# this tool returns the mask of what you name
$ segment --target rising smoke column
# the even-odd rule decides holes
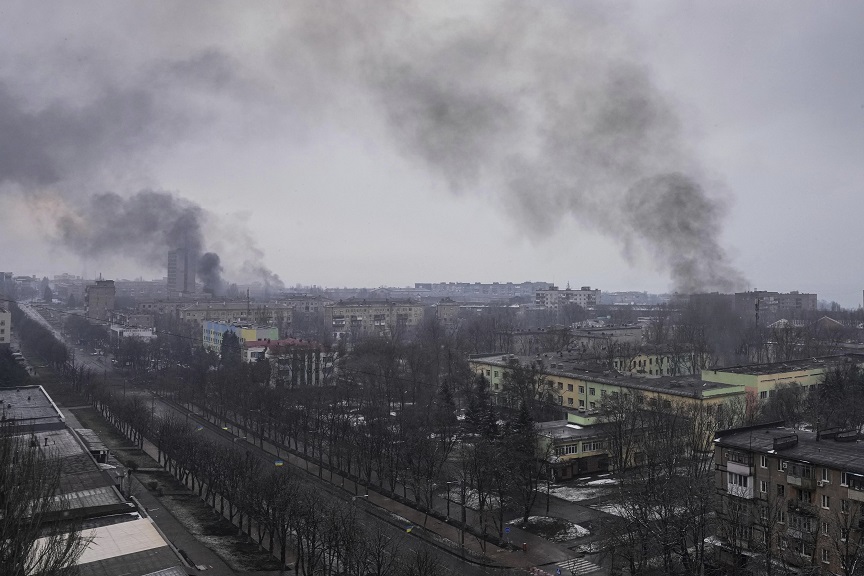
[[[223,269],[220,263],[220,258],[216,253],[208,252],[202,255],[198,260],[197,273],[204,286],[203,291],[212,295],[219,296],[224,292],[225,284],[221,276]]]
[[[195,113],[187,110],[184,114],[160,105],[148,86],[121,89],[109,87],[87,104],[71,106],[57,100],[40,109],[30,110],[0,80],[0,194],[19,193],[25,198],[42,219],[50,220],[55,232],[53,240],[64,248],[82,257],[111,256],[163,268],[168,251],[184,248],[193,260],[205,252],[204,221],[214,218],[198,204],[174,192],[147,189],[125,195],[112,192],[92,193],[107,165],[121,159],[126,161],[189,131],[195,123]],[[261,261],[264,255],[255,245],[254,239],[245,234],[246,251],[254,256],[253,266],[258,272],[257,278],[281,288],[283,283]],[[223,288],[218,254],[208,252],[208,259],[201,264],[211,293],[220,293]],[[164,69],[180,68],[188,74],[201,65],[194,58],[192,63],[173,63],[160,69],[156,76],[164,75]],[[209,55],[210,66],[222,70],[225,62]]]
[[[655,85],[648,70],[599,15],[581,7],[506,1],[492,4],[478,14],[420,31],[404,20],[384,42],[373,36],[346,53],[360,53],[359,80],[370,89],[388,121],[398,148],[447,181],[455,191],[493,190],[518,227],[531,236],[546,236],[568,216],[618,241],[628,259],[649,258],[653,268],[666,268],[677,290],[688,292],[716,290],[729,291],[742,286],[743,277],[731,264],[720,242],[725,203],[717,191],[704,188],[703,169],[683,136],[675,108]]]

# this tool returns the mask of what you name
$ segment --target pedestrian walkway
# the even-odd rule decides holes
[[[575,558],[562,562],[557,563],[557,566],[563,570],[567,570],[570,574],[580,576],[597,573],[601,572],[601,567],[588,561],[583,558]]]

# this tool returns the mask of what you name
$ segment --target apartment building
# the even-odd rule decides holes
[[[535,305],[552,310],[556,310],[568,304],[576,304],[584,308],[593,307],[600,303],[601,291],[598,289],[591,290],[590,286],[583,286],[579,290],[575,290],[568,288],[562,290],[553,285],[545,289],[537,290],[534,299]]]
[[[756,568],[769,562],[809,574],[853,574],[851,567],[864,561],[862,506],[864,502],[864,452],[858,432],[835,429],[816,432],[790,429],[774,423],[719,432],[715,440],[716,489],[718,493],[716,558],[719,563],[746,568]]]
[[[325,306],[325,325],[330,327],[334,340],[372,336],[388,336],[400,331],[411,330],[420,325],[425,313],[425,305],[411,301],[372,301],[351,299]]]
[[[11,313],[6,309],[0,306],[0,347],[8,347],[11,342]]]
[[[233,322],[252,322],[261,324],[272,323],[278,323],[286,328],[291,326],[293,318],[293,307],[290,303],[272,302],[258,302],[242,300],[234,301],[206,301],[191,303],[179,309],[179,319],[202,323],[206,321]]]

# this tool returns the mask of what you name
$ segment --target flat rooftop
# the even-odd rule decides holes
[[[17,426],[34,426],[42,424],[62,424],[65,420],[62,414],[54,403],[44,391],[41,386],[23,386],[12,388],[0,388],[0,415],[7,421],[14,420]]]
[[[557,420],[537,423],[536,428],[541,435],[549,437],[555,440],[563,440],[593,438],[598,437],[605,436],[604,425],[581,426],[576,424],[570,423],[566,420]]]
[[[833,438],[822,438],[817,440],[817,433],[784,427],[763,428],[753,427],[737,432],[733,430],[721,432],[715,442],[720,446],[733,448],[765,454],[773,454],[785,459],[857,473],[864,474],[864,445],[860,439],[852,441],[839,441]],[[798,440],[794,446],[775,450],[774,440],[791,436],[797,434]]]
[[[712,369],[711,371],[737,374],[756,375],[763,375],[819,369],[829,369],[848,364],[864,364],[864,354],[849,353],[845,354],[820,357],[801,360],[794,360],[782,362],[735,366]]]

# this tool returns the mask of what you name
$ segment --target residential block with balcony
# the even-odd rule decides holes
[[[777,423],[720,431],[715,440],[716,489],[719,495],[717,509],[717,533],[719,544],[715,546],[718,562],[753,571],[768,561],[820,574],[840,574],[864,554],[864,541],[860,538],[864,523],[864,454],[857,431],[825,430],[814,432],[786,428]]]

